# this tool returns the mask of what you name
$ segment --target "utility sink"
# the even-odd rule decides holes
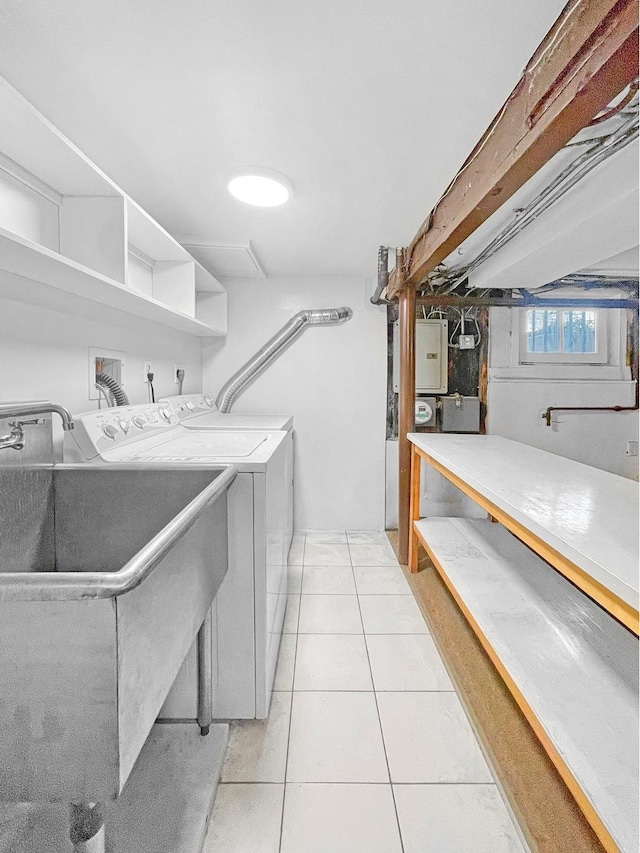
[[[51,801],[96,802],[118,797],[183,661],[227,572],[227,491],[237,472],[233,466],[165,467],[147,464],[142,468],[131,465],[90,466],[84,465],[36,466],[0,468],[0,801]]]

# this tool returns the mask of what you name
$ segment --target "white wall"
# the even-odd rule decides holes
[[[202,364],[201,342],[196,338],[78,298],[74,312],[63,313],[55,309],[55,293],[25,280],[24,295],[28,302],[19,302],[0,297],[0,401],[46,399],[65,405],[74,413],[97,408],[97,401],[89,400],[88,360],[90,347],[101,347],[125,352],[125,389],[132,404],[147,402],[147,388],[143,381],[143,360],[152,360],[155,376],[154,383],[157,395],[176,393],[177,386],[173,384],[174,362],[182,363],[186,371],[184,393],[201,391]]]
[[[295,436],[295,526],[299,529],[383,529],[385,484],[386,334],[386,311],[369,304],[373,283],[360,278],[332,277],[306,277],[298,278],[276,278],[265,281],[238,280],[228,284],[228,338],[207,344],[203,351],[204,390],[215,395],[226,380],[299,310],[348,306],[355,312],[349,323],[334,327],[309,327],[236,399],[232,411],[250,413],[293,413]]]
[[[574,378],[564,381],[546,365],[527,366],[516,369],[510,356],[511,340],[511,312],[507,309],[491,309],[487,431],[629,478],[638,479],[638,457],[625,456],[627,441],[638,441],[638,412],[554,412],[552,427],[547,427],[542,415],[549,406],[629,406],[634,404],[635,384],[620,377],[629,370],[594,366],[590,370],[590,378]]]

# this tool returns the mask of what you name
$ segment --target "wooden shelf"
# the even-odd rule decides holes
[[[227,329],[213,327],[195,318],[174,310],[159,302],[59,254],[0,228],[0,278],[3,294],[20,300],[20,284],[12,277],[17,276],[38,282],[48,287],[182,331],[201,337],[224,336]]]
[[[414,522],[414,528],[429,556],[607,851],[637,851],[638,758],[637,749],[638,717],[637,685],[638,645],[634,636],[498,524],[487,521],[454,518],[430,518]]]

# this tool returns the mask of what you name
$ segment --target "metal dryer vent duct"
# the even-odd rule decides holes
[[[297,313],[253,356],[228,380],[218,393],[215,403],[219,411],[225,413],[230,411],[236,396],[304,330],[308,325],[339,325],[348,321],[352,316],[352,310],[346,306],[332,309],[304,310]]]

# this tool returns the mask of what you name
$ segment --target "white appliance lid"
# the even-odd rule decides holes
[[[234,433],[212,432],[204,434],[198,434],[190,433],[157,445],[153,448],[138,454],[141,459],[150,454],[156,457],[186,459],[192,457],[249,457],[269,437],[261,433],[250,432]]]

